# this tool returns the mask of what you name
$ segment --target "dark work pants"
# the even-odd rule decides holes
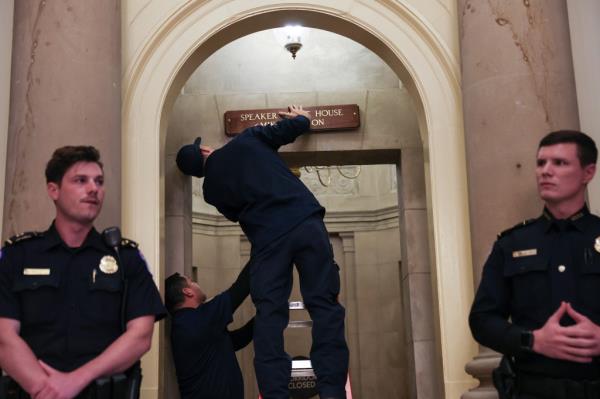
[[[333,259],[333,254],[328,235],[320,215],[316,215],[306,220],[286,234],[252,257],[250,289],[251,296],[256,308],[254,327],[255,369],[259,388],[263,399],[290,399],[288,385],[291,373],[291,359],[284,351],[283,331],[287,326],[289,319],[288,302],[292,286],[292,266],[296,265],[300,280],[300,288],[304,302],[313,321],[312,334],[312,345],[310,357],[317,379],[317,387],[321,396],[331,396],[337,398],[345,398],[345,385],[348,369],[348,350],[344,335],[344,325],[345,309],[336,301],[340,289],[339,270]]]

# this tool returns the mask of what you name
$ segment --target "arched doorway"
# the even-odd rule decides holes
[[[173,12],[156,31],[132,63],[125,77],[123,158],[123,228],[142,242],[159,282],[164,278],[164,160],[165,131],[166,121],[176,95],[193,70],[214,51],[230,41],[258,30],[279,27],[291,18],[306,26],[328,30],[348,37],[364,45],[384,59],[408,87],[416,106],[423,149],[430,250],[414,256],[430,259],[435,306],[425,311],[434,313],[445,397],[456,397],[471,385],[472,381],[463,371],[464,364],[471,358],[475,350],[466,326],[466,317],[472,291],[464,152],[457,64],[423,22],[401,4],[391,8],[376,2],[368,9],[357,6],[349,10],[332,7],[328,1],[317,1],[303,9],[274,2],[253,8],[241,2],[224,4],[214,1],[184,5]],[[154,352],[143,363],[150,375],[145,386],[149,392],[159,385],[159,358]],[[429,352],[416,355],[437,358],[438,354]]]

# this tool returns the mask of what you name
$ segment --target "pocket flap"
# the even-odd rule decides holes
[[[35,290],[44,287],[54,288],[58,288],[60,284],[60,276],[54,270],[54,274],[44,275],[22,275],[18,277],[15,281],[13,288],[13,292],[19,292],[27,290]]]
[[[537,256],[524,257],[511,259],[510,261],[506,262],[504,269],[504,276],[509,277],[532,272],[537,272],[546,271],[548,268],[548,260],[538,254]]]
[[[90,281],[90,290],[95,291],[95,290],[113,292],[118,292],[122,290],[122,282],[121,278],[119,274],[113,274],[109,275],[101,273],[98,273],[92,281]]]
[[[581,274],[600,274],[600,255],[597,251],[593,251],[590,249],[586,249],[584,253],[584,263],[581,269]]]

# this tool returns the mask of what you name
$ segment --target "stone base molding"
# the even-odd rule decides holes
[[[501,358],[500,354],[485,347],[480,347],[480,353],[471,361],[465,366],[466,372],[480,381],[479,386],[470,390],[462,395],[460,399],[498,399],[498,394],[493,385],[491,375],[493,369],[497,367]]]

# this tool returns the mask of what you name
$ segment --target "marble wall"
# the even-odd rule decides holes
[[[120,223],[121,142],[120,41],[120,0],[111,0],[104,2],[43,2],[16,1],[14,9],[13,50],[10,101],[10,116],[8,132],[6,188],[4,192],[4,213],[2,236],[7,237],[22,231],[46,229],[55,211],[52,202],[47,198],[44,169],[54,149],[64,145],[94,145],[102,152],[107,191],[103,210],[96,225],[101,228]]]
[[[4,193],[6,159],[6,145],[8,137],[8,128],[9,112],[11,59],[12,49],[12,39],[14,0],[5,1],[0,4],[0,61],[0,157],[0,193]],[[4,196],[0,194],[0,233],[3,217],[3,210]]]
[[[481,266],[497,233],[502,230],[541,212],[534,179],[535,154],[540,138],[552,130],[579,128],[566,6],[565,0],[535,1],[486,1],[461,0],[459,6],[461,19],[462,81],[469,183],[473,260],[477,272],[475,277],[478,282]]]

